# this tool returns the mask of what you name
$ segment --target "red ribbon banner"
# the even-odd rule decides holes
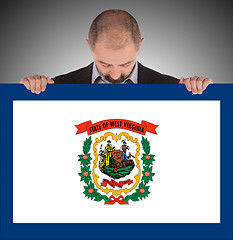
[[[139,134],[145,135],[147,131],[148,132],[155,134],[157,134],[158,133],[154,130],[159,126],[146,121],[142,121],[140,125],[139,123],[133,121],[121,119],[109,119],[92,124],[92,122],[90,121],[85,122],[75,126],[78,130],[76,134],[79,134],[87,131],[88,136],[89,135],[97,133],[108,129],[112,129],[116,128],[123,129],[135,132]]]
[[[101,186],[102,186],[106,187],[108,183],[111,187],[115,188],[116,185],[118,187],[121,188],[123,187],[123,185],[127,184],[129,185],[133,183],[133,180],[129,179],[124,181],[120,181],[119,183],[112,179],[111,181],[107,180],[108,179],[103,179],[103,183],[102,181]]]
[[[112,194],[109,198],[110,202],[105,202],[105,204],[111,204],[112,205],[116,203],[117,202],[122,205],[124,204],[128,204],[128,202],[123,202],[124,198],[121,194],[118,198],[115,198]]]

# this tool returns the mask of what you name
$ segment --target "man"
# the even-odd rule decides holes
[[[112,150],[113,152],[113,147],[112,147],[110,139],[109,141],[108,139],[107,144],[105,148],[104,153],[106,152],[106,166],[109,166],[109,159],[110,161]]]
[[[123,145],[122,145],[121,149],[122,147],[122,152],[123,162],[127,160],[127,155],[126,154],[127,148],[129,151],[129,146],[127,144],[125,140],[122,140]]]
[[[38,94],[46,89],[46,85],[56,83],[61,84],[65,83],[78,84],[110,84],[108,83],[127,84],[131,83],[138,84],[159,84],[163,83],[168,84],[185,84],[188,91],[192,91],[195,94],[201,94],[213,80],[205,77],[198,77],[196,76],[184,79],[182,76],[179,80],[170,76],[161,74],[151,69],[145,67],[137,61],[137,57],[144,40],[141,36],[137,21],[126,11],[113,9],[104,11],[95,18],[91,25],[86,43],[91,51],[94,59],[94,62],[84,68],[56,77],[52,79],[48,77],[36,75],[23,78],[20,83],[24,84],[26,88],[34,93]]]

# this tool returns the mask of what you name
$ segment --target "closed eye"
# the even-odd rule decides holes
[[[131,64],[129,63],[125,64],[119,66],[123,67],[127,67]]]
[[[105,67],[110,67],[112,65],[108,64],[102,63],[102,66]]]

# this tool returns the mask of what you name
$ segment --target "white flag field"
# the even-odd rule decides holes
[[[215,100],[195,101],[156,101],[105,101],[82,101],[78,100],[72,101],[44,101],[14,100],[13,105],[13,223],[20,223],[220,223],[220,101]],[[127,204],[105,204],[103,200],[98,202],[86,197],[84,193],[84,183],[80,178],[80,163],[78,155],[82,153],[83,142],[90,137],[87,133],[77,134],[77,125],[90,120],[94,123],[107,119],[125,119],[139,123],[146,121],[159,126],[156,129],[157,135],[149,132],[143,137],[149,139],[151,151],[154,155],[153,171],[154,175],[150,185],[148,197],[139,201],[131,201]],[[116,133],[116,128],[91,135],[93,140],[100,135],[110,131]],[[138,134],[137,138],[141,141],[142,135]]]

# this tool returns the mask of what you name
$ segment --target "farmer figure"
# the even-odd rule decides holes
[[[126,150],[128,149],[129,151],[129,145],[128,147],[125,141],[126,140],[122,140],[123,145],[122,146],[122,152],[123,162],[127,160]]]
[[[109,141],[108,139],[107,144],[105,148],[104,153],[106,152],[106,166],[109,166],[109,160],[111,156],[111,152],[113,151],[113,147],[112,147],[110,139]]]

